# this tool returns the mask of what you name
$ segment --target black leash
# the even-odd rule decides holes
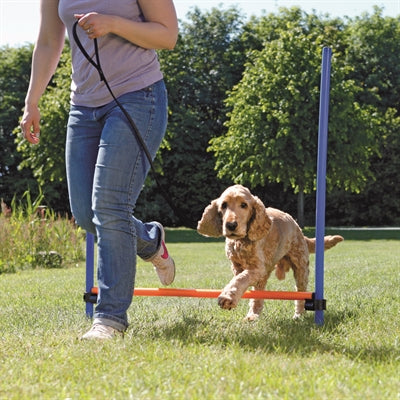
[[[137,140],[140,144],[142,148],[145,153],[147,158],[154,173],[156,173],[154,165],[151,156],[145,143],[135,123],[129,114],[122,105],[116,97],[111,89],[107,80],[104,75],[100,62],[98,47],[97,38],[94,39],[94,46],[95,50],[96,62],[91,58],[84,48],[77,34],[77,29],[78,21],[75,21],[73,28],[73,36],[76,43],[82,53],[91,64],[95,67],[98,72],[100,76],[100,80],[104,82],[113,99],[122,111],[129,122],[132,130]]]
[[[101,67],[97,41],[96,37],[94,40],[94,44],[96,61],[93,60],[84,48],[78,36],[77,31],[78,21],[76,21],[73,26],[73,36],[76,43],[78,47],[87,60],[93,65],[98,72],[100,77],[100,80],[103,81],[112,97],[127,119],[130,125],[132,132],[142,148],[149,162],[151,169],[153,172],[153,176],[159,188],[162,192],[164,198],[167,202],[176,215],[180,218],[180,212],[174,205],[170,200],[169,197],[157,178],[157,173],[152,159],[146,144],[143,139],[135,123],[129,114],[114,94],[105,76]]]

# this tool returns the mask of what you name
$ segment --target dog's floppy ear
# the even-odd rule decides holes
[[[210,205],[207,206],[204,211],[201,219],[198,223],[197,227],[197,231],[201,234],[205,236],[218,237],[222,236],[222,219],[219,213],[218,214],[218,209],[217,200],[213,200]]]
[[[265,207],[262,201],[257,197],[253,195],[254,199],[253,208],[252,212],[252,216],[249,222],[248,232],[248,236],[249,240],[254,241],[260,240],[263,236],[264,237],[269,230],[271,225],[271,221],[268,215]]]

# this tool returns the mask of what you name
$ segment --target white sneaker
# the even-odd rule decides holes
[[[104,325],[100,323],[94,323],[89,331],[82,336],[80,340],[104,340],[111,339],[118,336],[123,337],[123,332],[120,331],[110,326]]]
[[[155,223],[161,231],[161,244],[159,249],[155,255],[144,261],[151,262],[153,264],[160,280],[163,285],[170,285],[174,281],[175,275],[175,265],[174,260],[170,257],[167,249],[165,243],[165,232],[163,227],[160,223],[156,222]]]

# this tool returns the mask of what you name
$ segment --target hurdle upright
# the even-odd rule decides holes
[[[94,235],[88,232],[86,234],[86,270],[85,285],[86,293],[90,293],[94,285]],[[90,318],[93,316],[93,303],[88,301],[87,302],[84,296],[84,300],[86,301],[86,316]]]
[[[325,304],[324,295],[324,246],[325,224],[326,186],[327,143],[328,131],[329,101],[330,81],[330,77],[332,50],[328,47],[324,47],[322,51],[321,81],[320,88],[319,128],[318,133],[317,181],[316,196],[316,245],[315,268],[315,300],[316,304],[315,315],[315,323],[318,325],[323,325]]]

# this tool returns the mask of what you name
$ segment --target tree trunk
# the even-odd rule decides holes
[[[301,187],[300,189],[297,198],[297,221],[299,225],[303,230],[304,227],[304,191]]]

